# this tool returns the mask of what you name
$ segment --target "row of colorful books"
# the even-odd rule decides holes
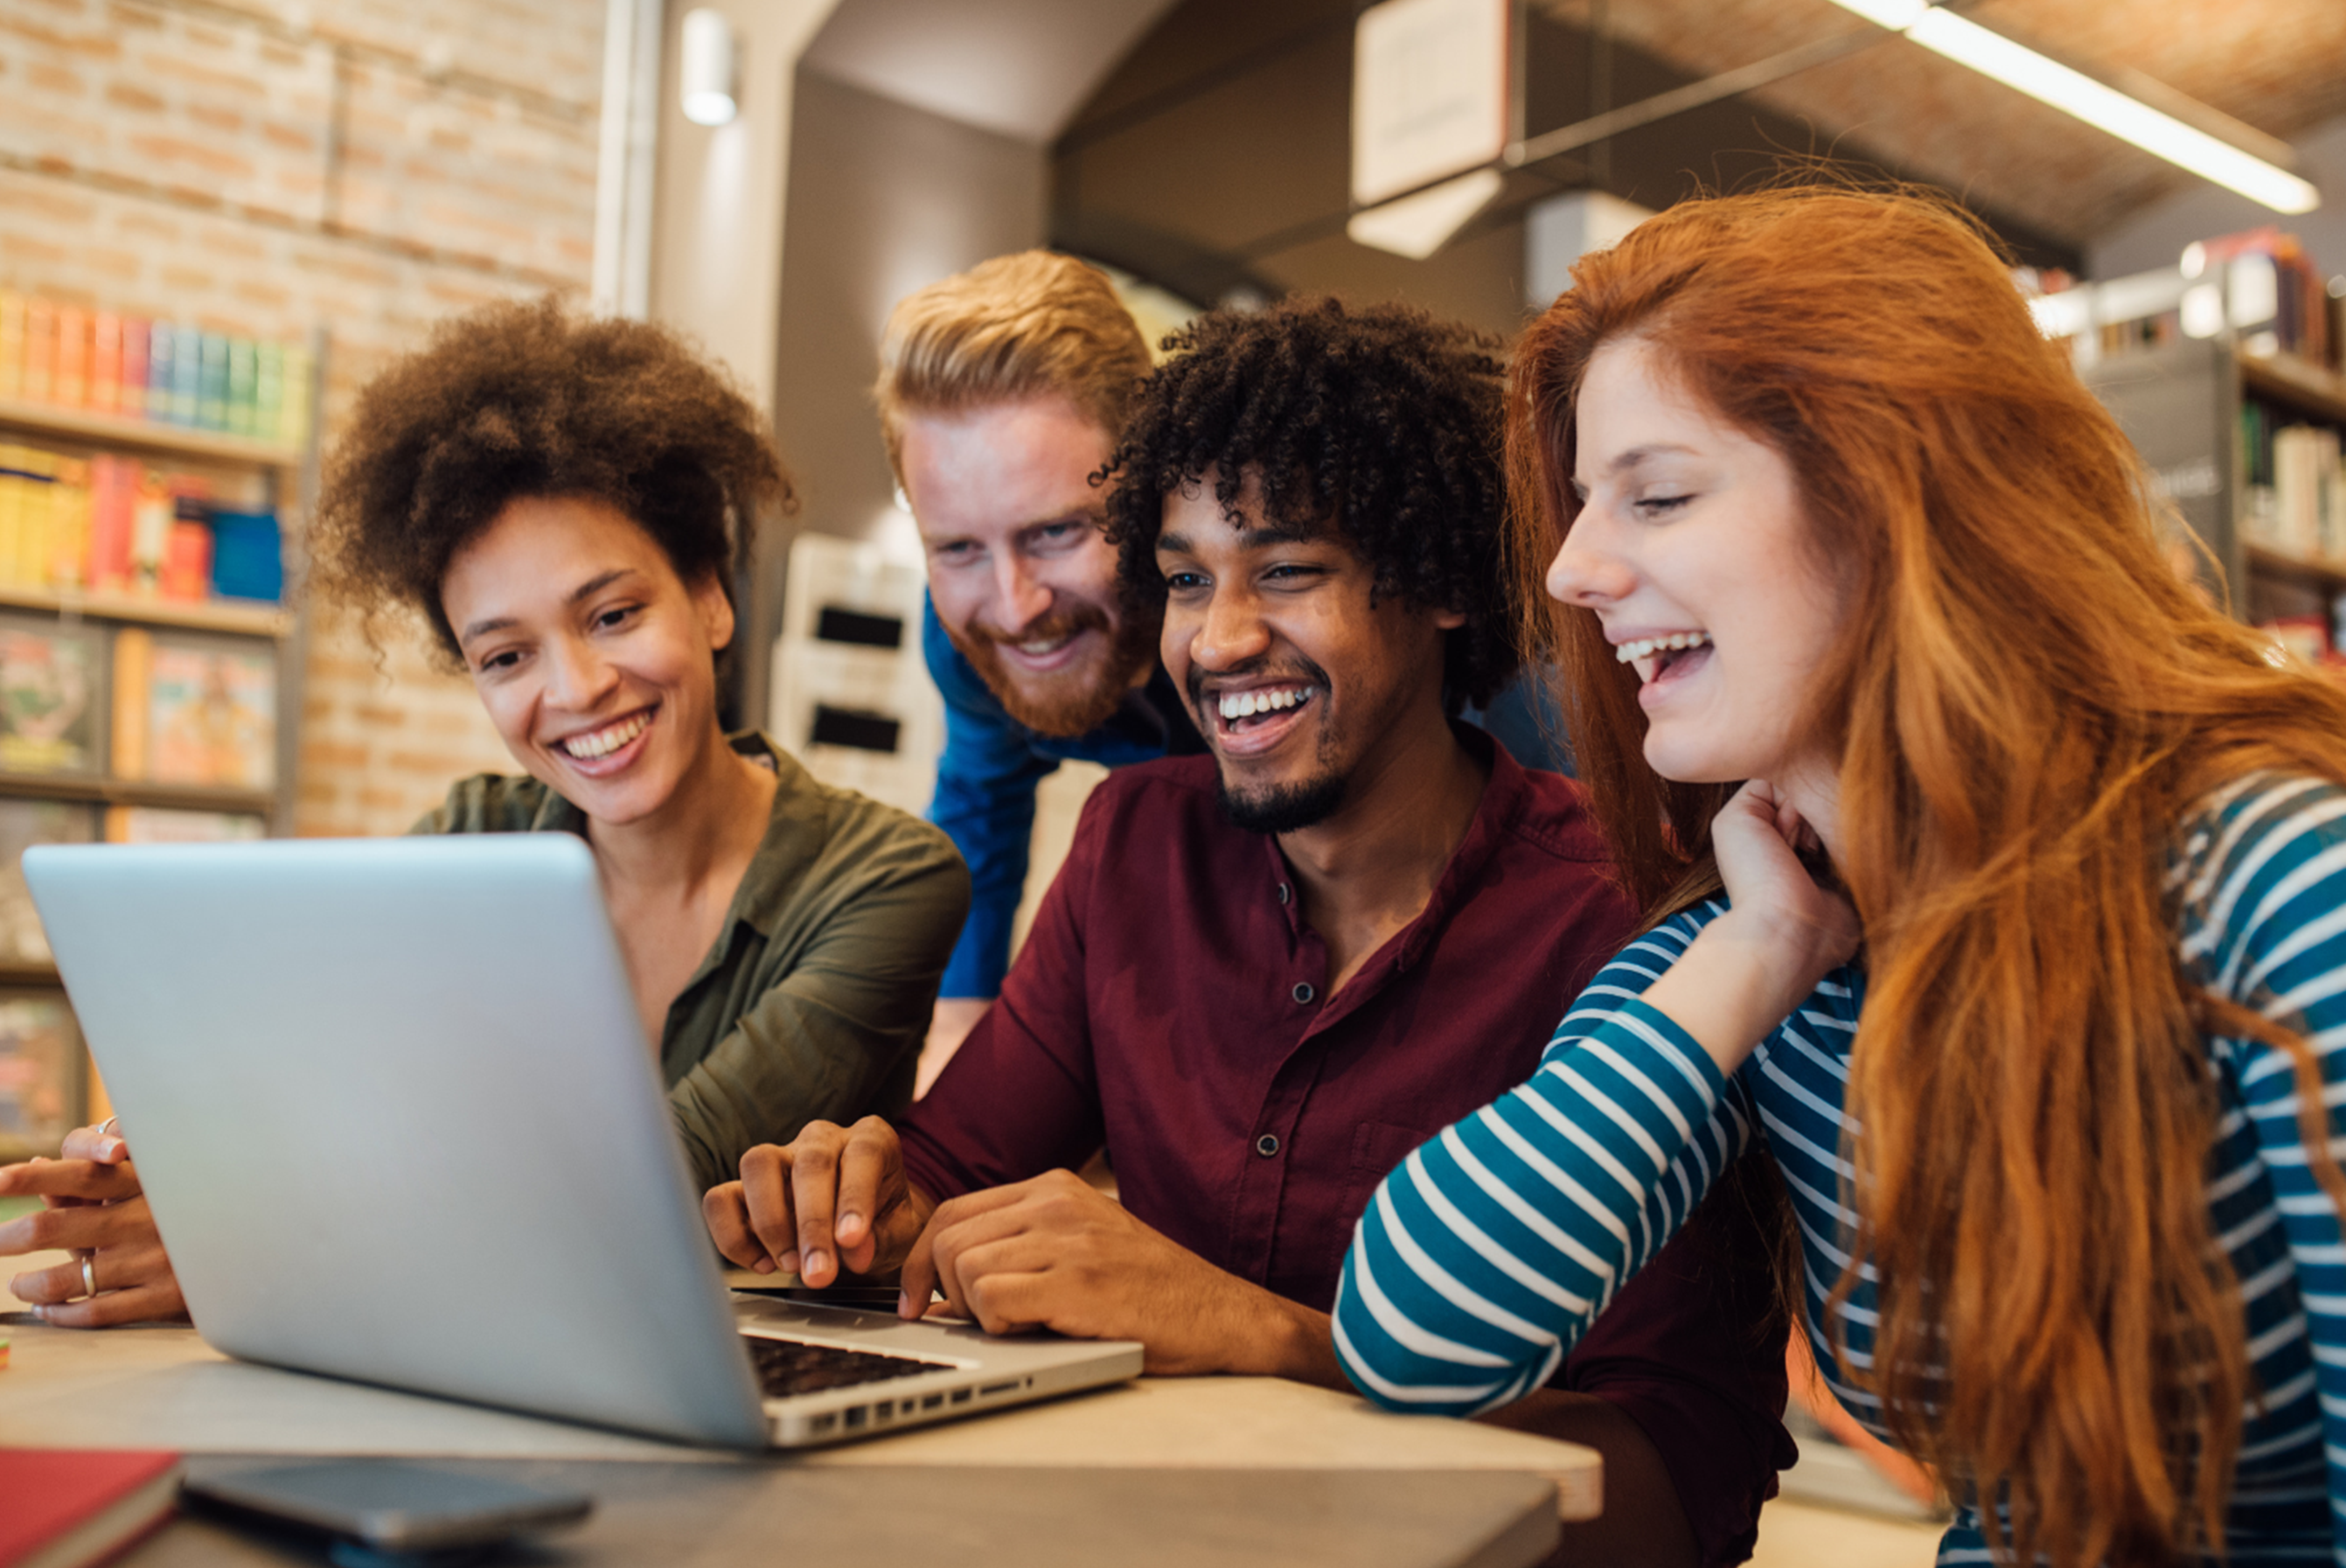
[[[2299,237],[2268,226],[2197,242],[2184,250],[2178,280],[2187,286],[2179,298],[2161,289],[2151,293],[2170,301],[2165,309],[2131,319],[2100,321],[2090,339],[2081,332],[2074,341],[2081,348],[2090,341],[2104,358],[2229,332],[2245,351],[2259,357],[2286,356],[2318,370],[2336,372],[2346,367],[2346,279],[2330,279]],[[2061,271],[2021,269],[2014,274],[2025,293],[2055,296],[2078,285]],[[2113,305],[2113,295],[2104,294],[2096,309],[2127,308]],[[2117,296],[2132,297],[2121,280]]]
[[[0,443],[0,585],[91,589],[195,602],[216,596],[279,602],[282,596],[281,533],[274,514],[224,506],[214,500],[210,482],[199,475],[158,469],[131,457],[105,453],[85,459],[36,446]]]
[[[2341,455],[2341,433],[2335,427],[2280,421],[2272,409],[2252,399],[2243,404],[2240,415],[2242,453],[2248,485],[2244,533],[2249,539],[2310,558],[2346,559],[2346,455]]]
[[[2229,263],[2227,309],[2235,328],[2243,331],[2251,351],[2285,353],[2329,371],[2341,368],[2341,300],[2332,293],[2323,272],[2298,237],[2269,226],[2199,243],[2187,251],[2186,272],[2205,271],[2218,263]]]
[[[0,396],[230,433],[295,447],[308,441],[313,355],[305,344],[242,337],[203,330],[200,325],[81,309],[9,290],[0,290]]]
[[[13,615],[0,617],[0,773],[113,779],[264,790],[275,787],[277,647],[262,639],[163,632]]]

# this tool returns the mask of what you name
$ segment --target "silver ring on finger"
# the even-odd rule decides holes
[[[101,1137],[115,1132],[117,1128],[117,1119],[116,1115],[110,1115],[98,1125],[95,1130]]]
[[[92,1250],[79,1253],[80,1268],[83,1286],[83,1296],[78,1299],[86,1299],[95,1297],[98,1292],[94,1275],[94,1267],[96,1253]]]

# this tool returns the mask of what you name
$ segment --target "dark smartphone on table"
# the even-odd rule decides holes
[[[579,1523],[590,1513],[594,1501],[583,1493],[553,1492],[488,1477],[384,1460],[355,1459],[247,1466],[207,1466],[190,1471],[184,1484],[187,1494],[230,1509],[350,1537],[378,1552],[394,1553],[437,1553],[498,1543],[518,1534]]]

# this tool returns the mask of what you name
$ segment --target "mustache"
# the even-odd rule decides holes
[[[1004,646],[1015,646],[1031,641],[1055,639],[1086,630],[1111,633],[1112,628],[1107,613],[1098,606],[1085,602],[1055,608],[1052,612],[1010,634],[974,621],[964,628],[964,635],[982,642]]]
[[[1292,669],[1270,670],[1269,658],[1258,660],[1232,670],[1218,672],[1212,678],[1229,679],[1250,678],[1270,674],[1315,685],[1323,689],[1332,690],[1332,685],[1324,668],[1307,657],[1291,656]],[[1186,695],[1193,710],[1201,717],[1208,717],[1204,689],[1208,676],[1193,664],[1186,680]]]

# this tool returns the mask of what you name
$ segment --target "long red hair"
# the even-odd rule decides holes
[[[1994,245],[1953,205],[1920,195],[1808,188],[1686,202],[1577,264],[1572,287],[1525,334],[1511,378],[1507,444],[1515,505],[1508,555],[1528,617],[1526,646],[1557,665],[1576,759],[1632,891],[1664,911],[1717,886],[1708,823],[1734,786],[1665,781],[1646,764],[1635,673],[1616,662],[1595,615],[1547,600],[1540,578],[1574,518],[1575,402],[1592,355],[1606,342],[1639,336],[1727,421],[1773,443],[1796,470],[1816,550],[1848,583],[1849,622],[1810,692],[1816,737],[1840,759],[1841,879],[1863,923],[1869,988],[1848,1085],[1857,1256],[1877,1270],[1879,1319],[1871,1380],[1901,1445],[1981,1498],[1994,1542],[1996,1497],[2009,1498],[2012,1553],[2075,1566],[2218,1549],[2250,1376],[2236,1281],[2210,1232],[2204,1177],[2217,1119],[2202,1030],[2258,1035],[2291,1052],[2302,1088],[2319,1085],[2304,1041],[2186,983],[2161,877],[2179,823],[2214,788],[2261,767],[2346,779],[2346,692],[2270,664],[2255,634],[2206,606],[2162,559],[2146,473],[2123,433],[2034,322]],[[2319,1094],[2304,1095],[2309,1139],[2325,1147]],[[2346,1207],[2346,1181],[2324,1160],[2323,1181]]]

